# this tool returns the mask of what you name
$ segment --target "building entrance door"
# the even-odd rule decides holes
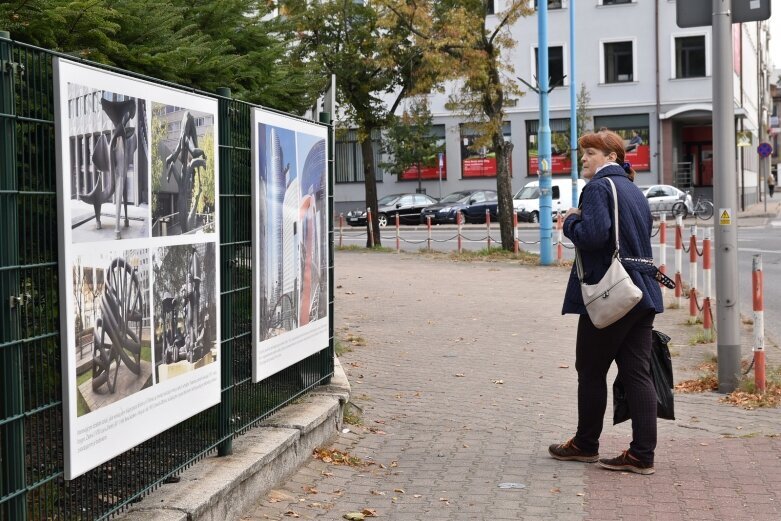
[[[712,143],[709,142],[705,143],[684,143],[684,151],[686,160],[692,162],[692,178],[695,186],[712,186],[713,182],[713,156]]]

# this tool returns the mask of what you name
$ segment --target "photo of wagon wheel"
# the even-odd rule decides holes
[[[133,374],[140,374],[141,342],[143,295],[138,277],[132,266],[124,258],[116,258],[111,263],[106,273],[106,289],[99,302],[102,317],[96,322],[95,332],[92,370],[93,374],[92,384],[93,390],[98,391],[103,384],[107,384],[110,392],[114,393],[116,389],[116,382],[120,366],[123,361]],[[117,362],[112,381],[109,373],[112,362]],[[106,336],[111,341],[108,345]]]

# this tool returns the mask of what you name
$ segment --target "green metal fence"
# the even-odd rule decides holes
[[[333,229],[329,230],[330,347],[257,384],[251,383],[252,309],[251,105],[231,98],[227,90],[211,96],[219,99],[220,196],[222,402],[86,473],[73,481],[63,480],[63,419],[59,315],[58,238],[52,59],[56,53],[15,42],[0,31],[0,273],[0,499],[0,521],[45,520],[88,520],[109,518],[204,456],[216,451],[221,455],[230,454],[232,439],[316,385],[328,381],[333,373]],[[332,190],[333,144],[329,142],[329,184]],[[333,200],[329,189],[328,214],[332,216]]]

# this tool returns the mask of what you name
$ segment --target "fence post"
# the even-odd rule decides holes
[[[518,219],[517,212],[513,211],[513,226],[514,248],[514,253],[518,255],[519,249],[518,226]]]
[[[398,211],[395,215],[395,219],[396,239],[396,254],[400,253],[400,219]]]
[[[691,231],[689,251],[690,263],[690,289],[689,293],[690,297],[689,306],[689,323],[695,323],[698,315],[697,298],[697,293],[696,289],[697,285],[697,226],[692,224]]]
[[[675,291],[676,302],[679,309],[682,305],[682,264],[683,242],[682,235],[683,233],[682,216],[676,216],[675,233]]]
[[[374,248],[373,226],[372,221],[372,215],[371,208],[367,206],[367,217],[368,239],[369,247]]]
[[[666,215],[663,211],[660,215],[659,241],[660,245],[660,265],[659,269],[662,273],[666,274],[666,234],[667,230]],[[666,294],[666,287],[660,284],[662,291],[663,298]]]
[[[764,393],[766,385],[765,362],[764,324],[763,295],[763,281],[762,258],[761,254],[757,254],[753,256],[752,276],[752,287],[754,318],[753,330],[754,336],[753,350],[754,362],[755,384],[757,391]]]
[[[713,327],[711,301],[712,292],[711,271],[711,229],[706,227],[704,231],[703,248],[703,281],[704,289],[703,312],[703,326],[708,340],[712,340],[713,336]]]
[[[457,245],[458,253],[461,254],[462,252],[462,237],[461,233],[462,229],[463,214],[459,212],[456,213],[457,231]]]
[[[233,291],[233,272],[228,265],[230,259],[225,254],[224,248],[233,248],[233,246],[221,246],[225,244],[231,244],[235,241],[234,226],[236,216],[235,199],[233,195],[234,187],[232,181],[232,154],[230,149],[233,145],[231,131],[232,126],[229,121],[231,110],[231,89],[222,87],[216,92],[222,97],[219,101],[219,139],[220,185],[219,189],[220,209],[221,279],[223,294],[221,298],[221,326],[224,338],[233,338]],[[232,421],[232,411],[234,384],[233,375],[233,340],[223,341],[220,349],[221,363],[221,384],[222,394],[218,409],[218,433],[220,442],[217,448],[219,456],[231,455],[233,435]]]
[[[491,224],[490,213],[489,209],[486,209],[486,218],[487,240],[487,248],[490,252],[491,244]]]
[[[557,221],[556,225],[557,233],[557,261],[560,266],[563,262],[563,220],[562,216],[561,211],[557,211]]]
[[[427,224],[428,237],[427,241],[428,245],[428,250],[430,253],[431,249],[432,233],[431,220],[431,216],[427,214],[426,218]]]
[[[339,219],[339,248],[343,248],[343,234],[344,218],[344,214],[340,212]]]
[[[27,520],[26,504],[27,500],[25,470],[24,404],[22,374],[22,344],[18,342],[21,333],[19,326],[18,298],[20,291],[18,263],[19,255],[18,205],[15,139],[16,133],[14,114],[15,110],[13,68],[4,66],[12,63],[12,42],[0,40],[0,61],[4,64],[0,73],[0,143],[2,150],[0,169],[0,265],[0,283],[0,345],[6,344],[0,351],[0,366],[2,382],[0,386],[0,421],[12,418],[3,429],[0,438],[0,494],[17,494],[0,504],[0,519]],[[0,31],[0,38],[11,39],[8,32]]]

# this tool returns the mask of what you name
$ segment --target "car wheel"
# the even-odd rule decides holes
[[[378,215],[378,223],[380,227],[383,227],[387,226],[388,222],[388,218],[387,218],[386,214],[380,213]]]
[[[534,210],[531,214],[530,221],[532,223],[539,223],[539,213],[535,211]]]

